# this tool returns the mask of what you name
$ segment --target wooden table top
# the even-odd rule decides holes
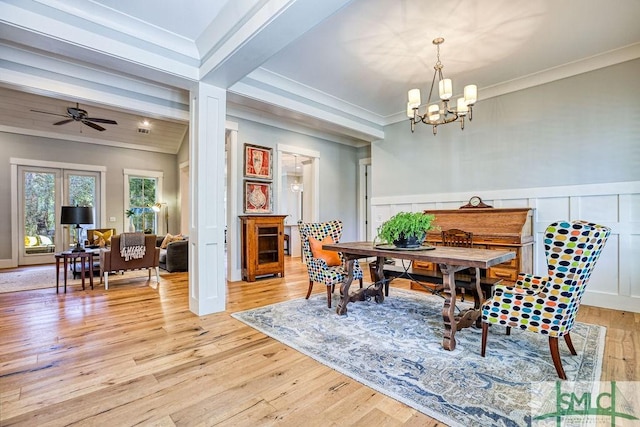
[[[487,249],[435,246],[435,249],[427,250],[404,250],[390,249],[378,246],[374,246],[373,242],[348,242],[342,243],[323,245],[323,249],[337,251],[352,258],[375,257],[384,257],[423,261],[451,265],[461,265],[486,269],[494,265],[508,261],[515,258],[515,253],[511,251],[491,250]]]

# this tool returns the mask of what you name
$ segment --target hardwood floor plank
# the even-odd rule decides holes
[[[74,285],[66,294],[57,294],[51,289],[0,294],[0,425],[39,426],[87,425],[232,426],[274,425],[335,426],[351,425],[376,426],[440,426],[438,422],[333,370],[232,318],[231,313],[304,296],[308,286],[307,267],[287,256],[285,277],[265,278],[252,283],[236,282],[228,284],[226,312],[198,317],[188,310],[188,273],[162,274],[160,284],[138,277],[110,280],[114,285],[106,292],[102,286],[83,291]],[[578,315],[581,322],[602,324],[607,328],[602,380],[640,381],[640,314],[582,306]],[[409,281],[394,280],[393,288],[409,288]],[[326,288],[317,284],[312,293],[324,296]]]

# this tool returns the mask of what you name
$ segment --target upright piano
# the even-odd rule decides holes
[[[532,208],[490,208],[466,208],[442,210],[425,210],[424,213],[436,215],[433,224],[439,229],[427,232],[426,242],[433,245],[442,245],[441,231],[455,228],[473,233],[473,247],[500,250],[506,250],[513,251],[517,256],[510,261],[490,268],[486,271],[487,278],[502,279],[504,284],[516,282],[519,272],[532,273],[533,267],[533,237]],[[426,263],[415,263],[413,267],[430,270],[437,270],[437,266]]]

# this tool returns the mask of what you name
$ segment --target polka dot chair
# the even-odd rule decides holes
[[[308,223],[298,222],[302,245],[302,251],[306,263],[309,276],[309,286],[306,299],[310,297],[314,282],[326,284],[327,292],[328,308],[331,308],[332,296],[336,284],[341,284],[347,276],[346,263],[341,253],[339,253],[342,264],[338,266],[329,267],[323,259],[313,257],[308,237],[312,236],[319,241],[330,235],[335,243],[338,243],[342,233],[343,225],[341,220],[334,220],[332,221],[317,223]],[[354,263],[354,280],[358,278],[361,289],[363,285],[363,272],[356,259]]]
[[[567,378],[562,366],[558,346],[558,338],[563,336],[572,356],[577,354],[572,344],[570,335],[580,303],[583,294],[592,271],[611,231],[608,227],[584,221],[559,221],[548,225],[544,235],[544,243],[548,269],[548,276],[537,276],[529,274],[520,274],[515,286],[497,286],[493,297],[484,303],[482,309],[482,333],[481,356],[485,356],[489,324],[505,325],[509,336],[511,326],[549,336],[549,343],[552,359],[558,375],[562,380]]]

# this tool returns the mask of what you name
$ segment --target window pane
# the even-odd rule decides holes
[[[69,205],[74,206],[84,206],[95,207],[95,199],[96,179],[94,176],[76,175],[69,175]]]
[[[25,254],[48,253],[55,252],[55,174],[42,172],[24,172],[24,220]]]
[[[156,220],[156,212],[152,210],[151,206],[153,206],[156,200],[157,178],[130,177],[129,180],[130,203],[129,204],[133,214],[130,219],[133,223],[137,231],[143,231],[147,233],[157,233]]]

